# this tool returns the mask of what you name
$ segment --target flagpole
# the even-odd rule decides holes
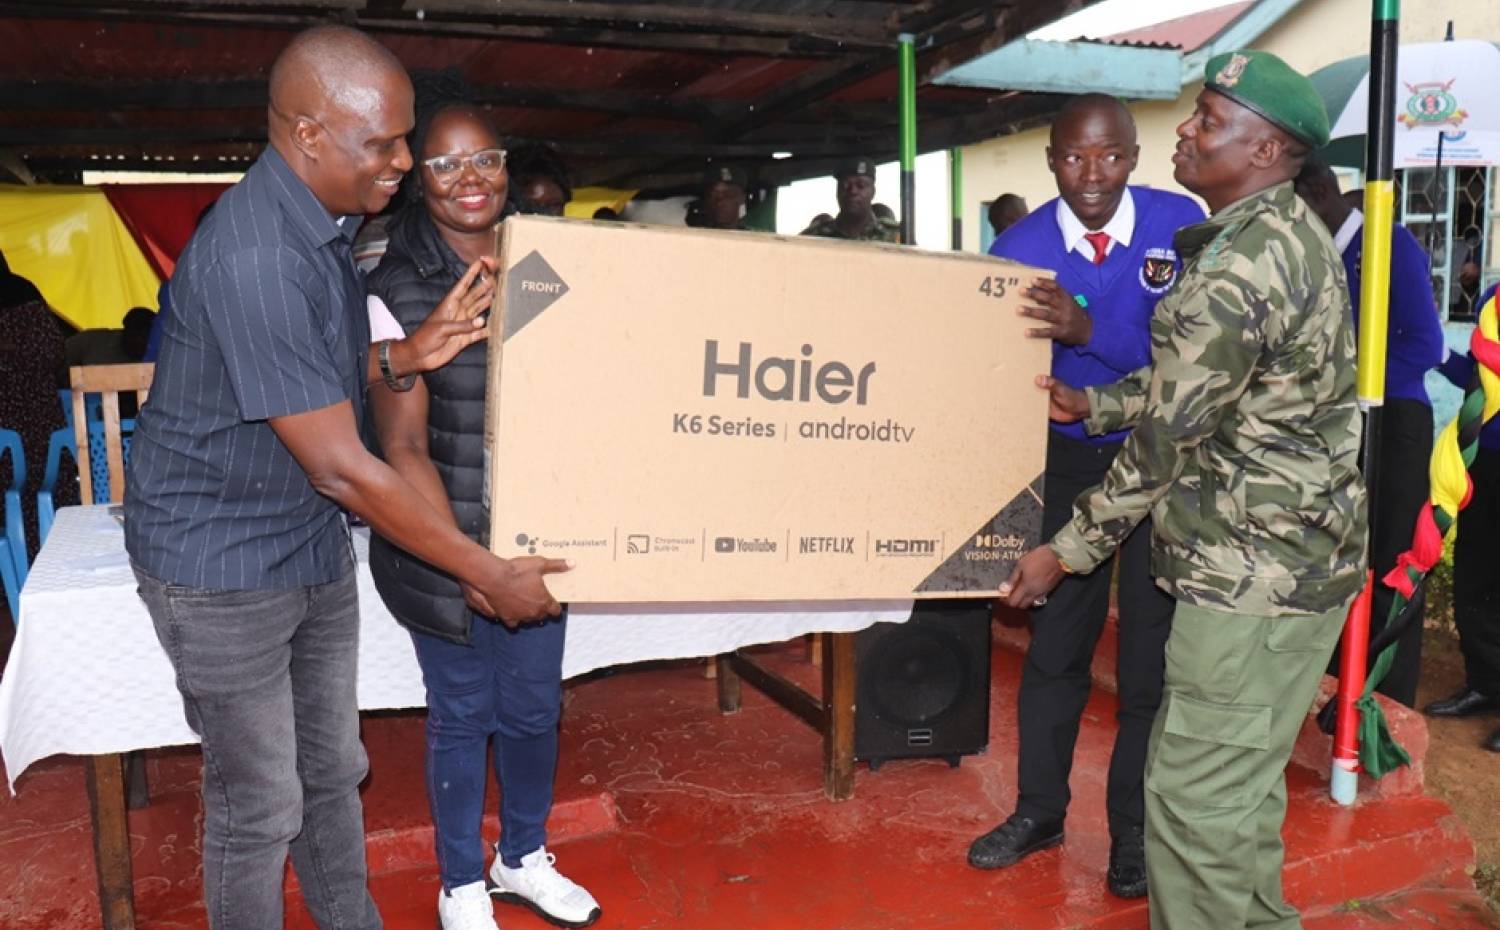
[[[916,124],[916,88],[914,35],[902,32],[899,37],[899,94],[901,238],[902,244],[915,245],[915,191],[914,166],[917,145]]]
[[[1427,231],[1427,253],[1431,264],[1435,267],[1437,263],[1435,248],[1438,210],[1437,203],[1437,194],[1441,181],[1443,147],[1445,132],[1440,124],[1437,128],[1438,137],[1432,179],[1428,187],[1428,196],[1430,220]],[[1444,280],[1445,293],[1439,296],[1441,308],[1446,307],[1449,297],[1448,290],[1451,286],[1452,269],[1450,267],[1449,278]],[[1448,20],[1444,42],[1453,42],[1453,20]],[[1453,218],[1450,214],[1449,218],[1449,237],[1451,240]]]
[[[1368,497],[1371,552],[1379,508],[1376,502],[1387,345],[1391,237],[1394,220],[1393,162],[1394,120],[1399,30],[1399,0],[1372,0],[1372,18],[1363,241],[1363,270],[1359,300],[1360,319],[1357,374],[1358,398],[1365,420],[1362,466]],[[1343,634],[1330,793],[1338,804],[1351,805],[1357,796],[1359,762],[1358,724],[1359,712],[1356,703],[1364,689],[1369,640],[1370,610],[1375,574],[1369,570],[1363,591],[1353,604]]]

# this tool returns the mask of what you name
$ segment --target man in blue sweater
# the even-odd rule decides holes
[[[1444,344],[1441,322],[1433,295],[1428,258],[1413,234],[1397,223],[1392,230],[1389,293],[1389,319],[1384,413],[1382,419],[1376,492],[1369,499],[1379,503],[1379,513],[1370,512],[1374,535],[1371,560],[1377,581],[1390,571],[1399,555],[1410,547],[1418,516],[1429,495],[1428,468],[1433,446],[1433,412],[1424,382],[1425,375],[1443,361]],[[1308,156],[1294,183],[1295,190],[1325,224],[1342,256],[1354,311],[1353,330],[1358,333],[1363,241],[1363,214],[1342,199],[1334,172],[1316,156]],[[1394,664],[1378,690],[1408,707],[1415,705],[1420,667],[1422,625],[1419,618],[1403,631]],[[1372,608],[1370,630],[1372,637],[1384,628],[1395,591],[1377,582]]]
[[[1485,424],[1480,434],[1480,448],[1470,470],[1474,490],[1467,506],[1459,513],[1454,551],[1454,611],[1466,673],[1466,684],[1456,694],[1428,705],[1424,710],[1429,715],[1455,717],[1500,713],[1500,573],[1495,570],[1500,561],[1500,415]],[[1439,369],[1454,385],[1466,390],[1474,375],[1476,362],[1471,353],[1450,353]],[[1497,286],[1492,286],[1473,304],[1477,312],[1497,296]],[[1500,752],[1500,729],[1495,730],[1482,745],[1490,751]]]
[[[1042,323],[1027,335],[1053,340],[1052,376],[1079,387],[1114,383],[1152,360],[1148,324],[1156,303],[1174,284],[1180,265],[1172,240],[1177,229],[1203,221],[1204,211],[1188,197],[1127,184],[1140,153],[1129,109],[1113,97],[1090,93],[1070,100],[1053,123],[1046,157],[1060,194],[1011,227],[993,243],[989,254],[1056,271],[1056,281],[1037,279],[1027,291],[1023,315]],[[1091,659],[1109,607],[1112,558],[1088,574],[1070,575],[1032,613],[1032,631],[1018,699],[1019,730],[1018,801],[1012,816],[971,845],[968,862],[979,868],[1000,868],[1064,841],[1063,824],[1070,797],[1068,782],[1081,716],[1089,694]],[[1107,804],[1112,843],[1107,887],[1119,897],[1140,897],[1146,893],[1143,836],[1144,809],[1143,778],[1147,740],[1161,698],[1164,645],[1170,629],[1174,603],[1153,581],[1149,567],[1151,529],[1147,520],[1121,548],[1119,585],[1118,730],[1108,778]],[[1042,537],[1050,537],[1070,521],[1074,498],[1101,482],[1129,431],[1089,438],[1080,423],[1053,423],[1049,432]]]

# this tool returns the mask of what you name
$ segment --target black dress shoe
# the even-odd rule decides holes
[[[1495,730],[1482,745],[1486,749],[1490,751],[1500,753],[1500,730]]]
[[[984,869],[997,869],[1012,865],[1030,854],[1060,845],[1064,839],[1063,824],[1059,821],[1040,822],[1013,813],[1007,820],[972,843],[968,853],[968,861],[973,867]]]
[[[1424,710],[1425,715],[1440,717],[1464,717],[1482,714],[1500,713],[1500,700],[1489,697],[1471,688],[1466,687],[1450,697],[1430,703]]]
[[[1124,899],[1141,898],[1147,896],[1147,881],[1143,829],[1137,826],[1129,828],[1125,834],[1112,839],[1107,880],[1108,889],[1114,896]]]

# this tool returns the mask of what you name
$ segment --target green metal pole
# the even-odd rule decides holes
[[[962,149],[954,146],[950,151],[950,185],[952,220],[952,228],[951,247],[953,251],[961,251],[963,246],[962,237],[963,192],[962,185]]]
[[[1365,416],[1362,470],[1367,490],[1372,546],[1379,509],[1376,501],[1388,332],[1389,279],[1392,229],[1394,220],[1393,147],[1399,34],[1399,0],[1373,0],[1370,58],[1365,197],[1357,372],[1357,397]],[[1367,575],[1366,589],[1353,608],[1343,633],[1331,786],[1331,795],[1339,804],[1353,804],[1357,791],[1360,711],[1356,704],[1365,688],[1368,656],[1371,596],[1375,582],[1373,571]]]
[[[903,244],[915,244],[914,220],[915,216],[916,101],[915,58],[914,35],[902,32],[899,36],[899,100],[901,197],[901,235]]]

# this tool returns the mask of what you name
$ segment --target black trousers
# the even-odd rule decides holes
[[[1378,491],[1375,501],[1380,513],[1371,513],[1376,528],[1371,556],[1376,578],[1370,628],[1372,637],[1384,628],[1395,592],[1380,581],[1394,566],[1398,556],[1410,548],[1417,519],[1429,495],[1429,467],[1433,446],[1433,415],[1430,407],[1414,400],[1387,399],[1382,417]],[[1421,659],[1423,604],[1417,604],[1414,618],[1401,637],[1395,662],[1376,690],[1409,707],[1415,706]]]
[[[1171,626],[1174,600],[1154,584],[1150,571],[1151,529],[1149,519],[1136,528],[1117,554],[1087,575],[1067,575],[1043,607],[1032,610],[1032,637],[1025,662],[1018,700],[1019,742],[1017,814],[1039,820],[1064,819],[1071,796],[1068,784],[1081,717],[1091,690],[1091,660],[1107,615],[1113,565],[1119,560],[1118,728],[1106,785],[1108,818],[1112,835],[1144,824],[1143,778],[1148,736],[1161,700],[1165,645]],[[1071,519],[1073,500],[1100,483],[1121,446],[1088,444],[1052,432],[1049,439],[1044,494],[1043,536],[1048,539]]]
[[[1471,502],[1459,514],[1454,556],[1454,590],[1455,616],[1469,687],[1491,697],[1500,698],[1500,449],[1481,449],[1470,471],[1474,486]]]

